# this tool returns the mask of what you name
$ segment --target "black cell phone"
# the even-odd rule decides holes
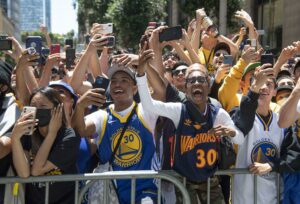
[[[66,51],[66,68],[71,68],[72,66],[73,64],[74,66],[74,61],[76,57],[75,54],[75,49],[73,48],[67,48]]]
[[[95,81],[93,85],[93,88],[101,88],[105,90],[107,90],[108,86],[109,86],[110,80],[102,76],[97,76],[95,79]]]
[[[69,45],[69,48],[73,48],[73,39],[66,39],[65,41],[65,45]]]
[[[85,44],[88,45],[90,41],[91,36],[88,34],[86,35],[85,36]]]
[[[45,65],[47,59],[50,53],[50,49],[46,48],[42,48],[41,52],[42,64]]]
[[[232,55],[224,55],[224,59],[223,64],[227,64],[232,66],[233,64],[233,59]]]
[[[274,58],[273,54],[264,54],[262,55],[261,56],[261,65],[266,64],[272,64],[272,68],[274,64]]]
[[[12,40],[6,38],[9,36],[0,36],[0,50],[12,50]]]
[[[180,26],[176,26],[174,27],[170,27],[165,29],[161,32],[159,34],[159,40],[160,42],[167,41],[177,40],[182,38],[182,27]]]

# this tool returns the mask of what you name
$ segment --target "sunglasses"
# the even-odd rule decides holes
[[[173,70],[172,73],[174,76],[178,76],[182,71],[183,76],[184,75],[186,74],[186,69],[181,69],[177,70]]]
[[[207,83],[207,81],[206,77],[200,76],[194,76],[196,77],[191,77],[186,79],[186,82],[192,84],[196,83],[196,80],[197,82],[202,84]]]

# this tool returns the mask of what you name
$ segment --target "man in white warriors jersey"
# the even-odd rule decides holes
[[[259,67],[255,72],[252,84],[247,96],[243,97],[240,107],[236,111],[233,116],[236,125],[244,133],[244,137],[235,137],[231,140],[238,145],[238,151],[236,165],[237,168],[248,168],[252,173],[257,174],[257,203],[261,203],[272,204],[277,202],[276,174],[272,173],[272,163],[279,158],[281,144],[284,137],[282,129],[277,125],[278,115],[270,110],[269,106],[272,98],[276,93],[276,86],[273,69],[269,68],[270,64],[266,64]],[[233,199],[234,203],[253,204],[254,202],[254,175],[247,174],[234,176],[234,192]]]

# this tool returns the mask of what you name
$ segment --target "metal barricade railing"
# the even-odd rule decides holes
[[[104,195],[108,194],[108,186],[108,181],[115,179],[131,179],[131,203],[134,204],[135,202],[135,193],[136,179],[142,179],[149,178],[158,179],[158,204],[162,203],[161,202],[161,179],[168,181],[172,183],[179,189],[182,194],[184,203],[186,204],[190,204],[190,198],[188,193],[186,189],[180,181],[172,175],[166,172],[160,171],[161,172],[151,171],[109,171],[111,172],[97,173],[88,174],[68,175],[42,176],[36,177],[30,177],[25,179],[17,177],[6,177],[0,178],[0,184],[19,183],[31,183],[42,182],[46,183],[45,194],[45,204],[49,204],[49,182],[62,182],[75,181],[75,204],[79,204],[81,201],[86,190],[91,186],[93,182],[89,182],[78,194],[80,181],[85,181],[104,180]],[[106,202],[104,203],[109,203],[107,197],[105,196]]]
[[[131,203],[134,204],[135,202],[135,195],[136,179],[142,179],[149,178],[158,179],[157,185],[158,191],[158,204],[162,203],[161,202],[161,180],[165,180],[172,183],[179,189],[182,194],[184,203],[189,204],[191,203],[189,194],[186,188],[186,179],[182,177],[177,173],[173,171],[109,171],[111,172],[70,175],[43,176],[35,177],[31,177],[24,179],[17,177],[8,177],[0,178],[0,184],[17,183],[25,183],[44,182],[46,183],[45,196],[45,203],[48,204],[49,202],[49,182],[60,182],[75,181],[75,204],[79,204],[83,198],[84,194],[91,186],[95,181],[100,180],[104,180],[104,199],[104,203],[109,203],[108,196],[109,181],[115,179],[131,179]],[[231,175],[233,176],[239,174],[251,174],[248,169],[229,169],[227,170],[220,170],[215,173],[215,175]],[[277,190],[277,203],[280,203],[280,176],[281,175],[277,174],[276,184]],[[254,175],[254,203],[257,204],[257,177],[258,176]],[[207,183],[207,204],[210,204],[210,178],[208,178]],[[79,191],[79,181],[88,181],[84,187]],[[231,193],[233,196],[233,182],[232,181],[231,189]],[[182,183],[177,177],[181,177],[183,179]],[[230,203],[234,204],[233,202]]]

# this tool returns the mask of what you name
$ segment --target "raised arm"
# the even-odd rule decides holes
[[[39,87],[43,87],[48,86],[50,81],[51,81],[52,69],[54,66],[58,66],[59,63],[61,59],[60,57],[60,53],[56,53],[56,54],[49,55],[49,56],[46,61],[46,63],[42,72],[42,74],[38,84],[39,84]]]
[[[142,105],[145,110],[146,111],[150,113],[154,114],[158,116],[162,116],[167,117],[173,121],[175,125],[175,127],[177,127],[179,123],[182,105],[181,103],[164,103],[160,101],[153,100],[148,89],[147,82],[147,78],[145,73],[147,68],[148,68],[148,61],[151,56],[149,56],[149,54],[146,50],[142,49],[141,52],[139,61],[139,65],[137,71],[137,78],[136,76],[137,81],[138,89]]]
[[[279,116],[278,125],[282,128],[287,128],[293,125],[293,124],[296,120],[300,118],[300,105],[299,101],[300,97],[300,81],[299,79],[296,85],[291,94],[285,102],[281,107],[279,112]]]
[[[96,53],[97,49],[103,49],[104,45],[107,43],[105,37],[101,37],[101,35],[97,34],[95,35],[94,35],[89,44],[85,52],[81,57],[78,63],[76,64],[72,77],[70,81],[70,84],[77,93],[80,88],[84,80],[87,69],[89,63],[90,57],[91,54]]]
[[[30,127],[35,126],[35,123],[32,119],[28,119],[30,118],[30,114],[26,114],[26,115],[21,116],[17,121],[13,129],[11,137],[12,141],[12,149],[13,163],[19,177],[26,178],[30,176],[30,159],[29,154],[27,150],[24,150],[23,146],[21,142],[21,139],[28,130]]]
[[[48,47],[50,48],[52,44],[50,36],[47,30],[47,27],[45,25],[41,24],[40,26],[40,30],[43,34],[45,36],[46,42]]]

